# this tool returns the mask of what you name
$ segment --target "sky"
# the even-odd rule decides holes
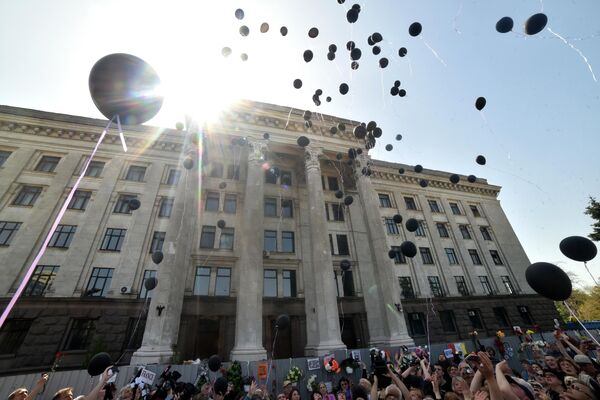
[[[165,99],[161,112],[146,124],[172,127],[188,113],[208,122],[235,99],[250,99],[362,121],[375,120],[385,133],[370,153],[373,158],[486,178],[489,183],[503,187],[499,199],[531,262],[547,261],[577,274],[584,286],[593,283],[582,264],[569,260],[559,250],[559,241],[570,235],[588,236],[593,221],[583,213],[590,195],[600,198],[600,82],[600,28],[597,23],[600,7],[598,0],[481,0],[388,0],[348,1],[339,5],[337,0],[225,0],[213,1],[95,0],[14,1],[0,0],[0,104],[89,117],[103,118],[89,97],[88,74],[95,62],[107,54],[122,52],[136,55],[151,64],[161,78]],[[531,15],[543,12],[549,17],[546,29],[533,37],[523,34],[523,24]],[[345,43],[353,39],[363,53],[358,70],[352,71]],[[508,15],[516,22],[512,33],[500,34],[495,29],[496,21]],[[382,33],[381,54],[374,57],[366,38],[374,32]],[[345,14],[357,2],[362,8],[356,24],[347,23]],[[317,88],[333,100],[316,108],[311,99]],[[407,92],[406,97],[391,96],[389,92],[396,79]],[[407,28],[415,21],[423,25],[421,36],[411,38]],[[476,97],[485,96],[488,105],[480,112],[473,107]],[[600,257],[587,264],[597,278],[600,274]],[[328,62],[326,55],[330,43],[337,46],[336,59]],[[306,64],[301,55],[310,48],[316,56]],[[306,35],[311,27],[319,28],[319,36],[313,40]],[[347,83],[351,90],[343,97],[338,90],[340,83]],[[485,155],[488,164],[480,166],[474,162],[477,155]],[[245,38],[239,34],[240,25],[247,25],[251,33]],[[378,58],[389,58],[389,67],[379,69]],[[244,9],[245,17],[240,21],[234,17],[236,8]],[[294,89],[292,83],[298,77],[304,84],[301,90]],[[403,58],[398,57],[398,48],[406,47],[409,53]],[[225,45],[233,50],[228,58],[220,52]],[[261,34],[259,27],[268,22],[270,31]],[[278,31],[284,25],[289,33],[284,38]],[[394,144],[393,152],[384,150],[387,143]],[[241,61],[240,54],[247,53],[248,61]]]

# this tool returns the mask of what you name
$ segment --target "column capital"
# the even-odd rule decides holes
[[[265,154],[267,150],[267,145],[266,141],[257,139],[248,138],[248,143],[251,149],[248,156],[248,162],[263,162],[265,159]]]
[[[317,147],[313,147],[309,146],[305,148],[305,166],[307,170],[312,169],[320,169],[320,163],[319,158],[323,153],[323,148]]]

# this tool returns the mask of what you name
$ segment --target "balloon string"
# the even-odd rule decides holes
[[[453,21],[453,27],[454,29],[459,35],[462,34],[458,27],[458,18],[461,16],[463,7],[463,2],[461,1],[456,15],[454,16]]]
[[[139,314],[136,322],[128,342],[120,357],[116,360],[114,364],[118,365],[119,361],[122,359],[126,352],[129,348],[133,339],[134,338],[136,333],[142,316],[147,309],[148,305],[148,300],[152,297],[148,296],[148,291],[147,289],[146,298],[144,304]]]
[[[116,117],[117,125],[121,142],[123,149],[124,152],[127,152],[128,150],[125,140],[124,134],[122,129],[119,115],[117,113]]]
[[[563,301],[563,303],[570,313],[577,321],[583,329],[587,332],[590,337],[596,344],[600,346],[600,343],[589,331],[579,319],[574,312],[567,302],[568,301]]]
[[[591,74],[594,81],[595,82],[597,82],[597,79],[592,68],[592,67],[587,58],[582,52],[582,51],[577,48],[563,37],[560,35],[556,33],[549,27],[546,29],[562,41],[567,45],[577,52],[586,64]]]
[[[589,269],[587,265],[587,262],[584,262],[584,266],[590,276],[594,282],[596,286],[598,286],[598,282]]]
[[[8,317],[8,316],[27,285],[38,263],[44,254],[54,232],[58,226],[70,203],[76,191],[100,145],[115,117],[113,117],[102,132],[99,139],[94,148],[90,156],[86,162],[80,175],[68,195],[56,218],[47,234],[46,238],[36,256],[30,265],[18,288],[0,317],[0,329]]]
[[[268,372],[265,384],[265,385],[268,389],[268,384],[272,367],[274,357],[274,353],[276,341],[278,333],[278,327],[276,327],[275,332],[274,338],[271,351],[271,359],[269,365]]]
[[[438,61],[440,61],[446,68],[447,66],[447,64],[446,63],[431,46],[424,40],[422,36],[420,36],[421,39],[427,48],[431,51]]]

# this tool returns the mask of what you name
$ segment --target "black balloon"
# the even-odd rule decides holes
[[[361,10],[360,4],[356,4],[358,3],[354,4],[353,3],[352,9],[356,10],[358,12],[362,11]]]
[[[339,91],[342,95],[346,95],[348,93],[349,89],[349,88],[348,84],[344,83],[341,83],[339,87]]]
[[[403,218],[402,217],[400,214],[395,214],[393,217],[393,221],[397,224],[403,223],[402,222]]]
[[[478,155],[476,158],[476,163],[480,165],[485,165],[486,163],[486,158],[482,155]]]
[[[141,202],[136,198],[133,198],[128,201],[128,206],[130,210],[137,210],[141,206]]]
[[[514,23],[511,17],[506,16],[502,18],[497,22],[496,26],[496,30],[500,33],[507,33],[511,31],[513,29]]]
[[[546,15],[542,13],[532,15],[526,22],[525,25],[525,33],[529,35],[534,35],[542,31],[545,27],[548,21],[548,19]]]
[[[287,314],[282,314],[277,317],[276,322],[276,328],[279,329],[284,330],[288,328],[290,324],[290,318]]]
[[[351,23],[355,23],[358,19],[359,14],[357,10],[353,9],[351,9],[347,11],[346,17],[348,22]]]
[[[308,63],[309,62],[313,59],[313,52],[310,50],[306,50],[303,54],[304,61]]]
[[[163,260],[164,256],[162,251],[156,251],[154,252],[153,252],[151,257],[153,262],[156,264],[160,264]]]
[[[288,28],[284,26],[283,25],[280,29],[280,33],[282,36],[286,36],[288,32]]]
[[[394,259],[395,258],[397,253],[396,250],[395,250],[392,249],[388,251],[388,256],[390,259]]]
[[[400,250],[404,256],[411,258],[413,258],[417,253],[417,249],[414,243],[410,241],[404,241],[400,246]]]
[[[329,96],[326,97],[326,102],[331,102],[332,98]]]
[[[237,9],[235,12],[235,16],[238,20],[242,20],[244,17],[244,11],[241,9]]]
[[[405,225],[407,230],[410,232],[414,232],[417,230],[419,226],[419,222],[415,219],[413,218],[411,218],[407,220]]]
[[[378,46],[374,46],[372,49],[372,53],[375,55],[379,55],[381,52],[381,48]]]
[[[352,159],[356,158],[357,153],[355,149],[354,148],[350,148],[348,151],[348,155],[350,159]]]
[[[330,128],[330,133],[333,135],[337,133],[338,132],[337,127],[334,126]]]
[[[387,67],[389,63],[388,59],[384,57],[379,60],[379,65],[381,68],[385,68]]]
[[[305,147],[309,145],[310,141],[306,136],[300,136],[297,140],[297,144],[302,147]],[[307,122],[309,122],[308,120]]]
[[[299,89],[302,87],[302,81],[299,79],[295,79],[293,83],[294,88]]]
[[[460,179],[459,175],[455,174],[452,174],[449,178],[450,182],[454,184],[458,184],[460,180]]]
[[[313,27],[309,30],[308,35],[311,38],[316,38],[318,36],[319,32],[318,28],[314,27]]]
[[[417,173],[421,173],[423,171],[423,167],[420,165],[415,165],[414,170]]]
[[[240,57],[242,61],[247,61],[248,59],[248,55],[246,53],[242,53],[241,55],[240,53]]]
[[[217,372],[221,366],[222,365],[222,361],[220,356],[215,354],[210,357],[208,361],[208,365],[209,369],[213,372]]]
[[[421,179],[419,182],[420,186],[424,188],[428,186],[428,181],[425,179]]]
[[[389,151],[393,150],[393,146],[391,144],[387,144],[385,147],[386,150]]]
[[[158,281],[156,277],[148,277],[144,282],[144,286],[147,291],[150,291],[154,289],[157,285]]]
[[[382,136],[382,129],[380,127],[376,127],[373,131],[373,136],[376,138],[378,138]]]
[[[344,203],[346,206],[350,206],[353,202],[353,197],[349,195],[344,198]]]
[[[371,131],[375,129],[377,127],[377,123],[374,121],[370,121],[366,126],[367,131]]]
[[[338,129],[341,131],[345,131],[345,124],[341,123],[338,123]]]
[[[592,260],[597,254],[597,247],[591,240],[585,237],[577,236],[571,236],[562,240],[559,245],[560,251],[567,257],[575,261],[586,262]]]
[[[353,133],[357,139],[362,139],[366,137],[367,132],[366,128],[361,125],[357,125],[359,126],[356,126]]]
[[[269,27],[268,23],[264,22],[266,23],[262,23],[260,27],[260,31],[261,33],[265,33],[268,32],[269,28]]]
[[[225,182],[221,182],[219,185],[219,189],[225,189],[227,185],[227,183]]]
[[[372,40],[374,43],[378,43],[382,41],[382,39],[383,39],[381,34],[377,32],[376,32],[371,35]]]
[[[475,106],[477,110],[481,111],[485,106],[487,102],[485,98],[484,97],[480,97],[476,99]]]
[[[399,168],[399,174],[404,174],[405,173],[405,169],[403,168]]]
[[[265,132],[263,135],[263,137],[265,140],[269,140],[270,136],[270,134]]]
[[[194,166],[194,160],[192,157],[188,156],[184,158],[183,165],[185,169],[189,170],[193,168]]]
[[[361,148],[358,148],[357,147],[356,152],[358,155],[362,154],[362,152],[363,152]]]
[[[394,83],[394,87],[398,87],[396,88],[400,87],[401,83],[399,80],[396,80]]]
[[[102,352],[94,355],[89,362],[87,370],[90,376],[97,376],[103,373],[108,366],[112,365],[112,360],[110,355],[106,352]]]
[[[239,32],[241,36],[245,37],[249,35],[249,28],[246,26],[244,25],[239,28]]]
[[[334,53],[337,51],[337,46],[334,44],[330,44],[328,48],[329,52]]]
[[[552,300],[557,301],[563,301],[569,298],[572,292],[572,284],[570,279],[566,273],[556,265],[544,262],[537,262],[529,266],[526,271],[526,280],[530,287],[539,294]]]
[[[360,60],[361,56],[362,56],[362,52],[359,48],[355,48],[351,50],[350,55],[350,56],[352,60],[356,61]]]
[[[375,43],[370,35],[367,40],[368,45],[373,46]]]
[[[162,106],[163,98],[156,91],[161,81],[151,66],[141,59],[129,54],[117,53],[105,56],[95,63],[89,75],[89,88],[92,99],[97,108],[106,118],[111,119],[118,115],[122,124],[130,125],[142,124],[155,116]]]
[[[347,50],[350,51],[354,49],[355,47],[355,42],[353,41],[348,41],[346,45]]]
[[[419,22],[415,22],[411,24],[409,28],[409,34],[414,37],[418,36],[422,31],[422,26]]]
[[[340,262],[340,268],[344,271],[345,271],[349,270],[351,266],[351,262],[349,260],[345,259],[341,261]]]
[[[336,155],[336,159],[338,160],[342,160],[343,158],[343,154],[341,153],[337,153]]]
[[[390,94],[393,96],[395,96],[399,94],[399,90],[397,86],[396,88],[395,86],[390,89]]]
[[[399,96],[402,97],[406,96],[406,90],[402,89],[400,89],[399,92]]]
[[[398,53],[400,57],[403,57],[407,55],[407,49],[404,47],[402,47],[400,48]]]
[[[353,70],[357,70],[359,67],[359,63],[355,61],[354,60],[351,64],[351,69]]]
[[[225,57],[228,57],[232,52],[231,48],[227,47],[223,47],[222,51],[222,55]]]
[[[308,120],[309,121],[305,121],[305,128],[308,129],[312,127],[312,121]]]
[[[342,191],[340,190],[339,190],[335,192],[335,197],[339,199],[343,198],[344,195]]]
[[[333,61],[335,58],[335,53],[331,52],[330,51],[327,55],[327,59],[330,61]]]
[[[401,134],[397,134],[399,135],[396,135],[396,140],[399,141],[402,139],[402,135]]]
[[[226,226],[226,222],[222,219],[217,222],[217,225],[220,229],[224,229]]]
[[[467,181],[471,183],[475,183],[476,181],[476,176],[472,175],[470,175],[467,177]]]
[[[310,120],[312,117],[312,112],[309,110],[305,110],[303,114],[303,119],[306,120]]]

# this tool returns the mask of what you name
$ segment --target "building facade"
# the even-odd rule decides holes
[[[425,169],[418,174],[412,166],[369,159],[366,151],[349,161],[348,148],[365,148],[351,133],[357,122],[327,116],[307,130],[302,115],[285,107],[247,102],[230,109],[220,121],[206,128],[199,140],[192,125],[189,132],[144,126],[126,127],[125,136],[129,151],[124,154],[117,132],[110,132],[101,145],[15,309],[0,332],[0,369],[13,371],[53,365],[56,351],[62,353],[61,366],[79,366],[93,353],[106,350],[122,362],[146,363],[220,355],[226,359],[249,360],[323,354],[335,349],[468,340],[473,329],[485,337],[512,326],[552,328],[557,313],[552,303],[536,295],[523,278],[529,261],[497,199],[501,188],[479,179],[470,184],[463,175],[459,184],[449,183],[450,173]],[[0,261],[3,271],[0,290],[4,306],[17,289],[102,132],[107,121],[0,106]],[[389,252],[408,240],[416,244],[417,254],[413,259]],[[275,320],[280,313],[290,315],[290,329],[278,330],[274,349]],[[414,233],[392,219],[397,214],[420,221]],[[148,292],[143,285],[148,277],[157,277],[159,286]],[[158,265],[152,261],[152,254],[161,251],[165,258]],[[310,139],[308,147],[297,146],[300,134]],[[182,167],[187,156],[195,162],[192,169]],[[140,201],[140,208],[131,211],[130,199]],[[340,123],[345,124],[346,131],[329,131]],[[344,205],[345,196],[353,197],[351,205]]]

